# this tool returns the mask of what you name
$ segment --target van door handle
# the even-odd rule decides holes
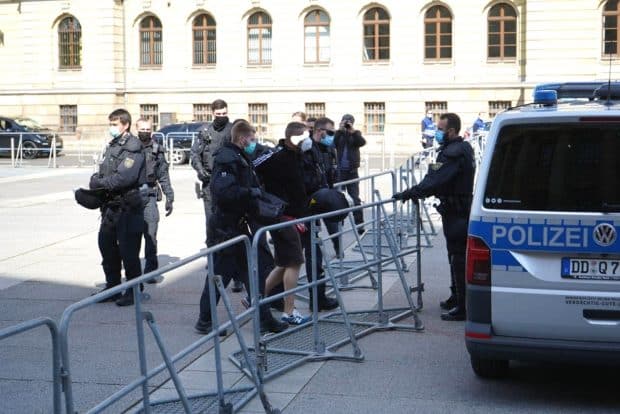
[[[620,325],[620,311],[612,310],[590,309],[583,309],[583,316],[589,323],[597,325],[606,325],[610,326],[616,325]]]

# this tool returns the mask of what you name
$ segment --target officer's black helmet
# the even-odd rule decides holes
[[[352,199],[344,193],[335,189],[322,188],[315,192],[311,197],[309,206],[311,214],[321,214],[338,210],[346,209],[352,207],[353,205]],[[325,221],[334,222],[338,222],[344,220],[348,214],[346,213],[324,219]]]
[[[88,209],[97,209],[101,207],[104,203],[105,198],[105,194],[100,190],[89,190],[81,188],[75,191],[75,198],[78,204]]]

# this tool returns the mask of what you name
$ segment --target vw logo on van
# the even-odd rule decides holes
[[[599,246],[606,247],[611,245],[615,242],[617,237],[617,233],[615,227],[608,223],[601,223],[594,228],[594,240]]]

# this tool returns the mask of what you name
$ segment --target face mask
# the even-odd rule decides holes
[[[151,137],[151,132],[139,131],[138,134],[139,139],[144,142],[146,142],[150,141]]]
[[[436,130],[435,133],[435,139],[438,144],[442,144],[444,140],[444,131],[438,130]]]
[[[226,116],[216,116],[213,121],[213,125],[216,130],[220,130],[224,128],[228,123],[230,119]]]
[[[117,126],[110,126],[109,129],[109,133],[112,138],[116,138],[120,136],[122,134]]]
[[[290,139],[293,144],[293,145],[297,146],[303,141],[307,138],[309,139],[309,135],[308,131],[305,131],[304,133],[300,135],[293,136],[292,135]]]
[[[333,145],[334,139],[334,135],[326,135],[325,137],[321,139],[320,143],[326,146],[330,146]]]
[[[256,141],[251,141],[248,145],[244,147],[244,151],[249,155],[250,155],[255,151],[257,143]]]

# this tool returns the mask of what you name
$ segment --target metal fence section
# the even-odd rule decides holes
[[[251,244],[247,236],[239,236],[209,248],[202,252],[181,260],[72,304],[64,311],[59,325],[61,357],[62,362],[61,375],[65,399],[66,412],[71,414],[75,412],[72,386],[68,337],[72,317],[78,311],[128,289],[133,289],[135,308],[135,318],[138,348],[138,359],[140,370],[140,376],[89,410],[89,414],[102,412],[137,388],[142,390],[141,413],[169,412],[174,409],[184,413],[203,412],[210,407],[216,409],[220,413],[231,413],[246,404],[254,395],[259,394],[266,412],[277,414],[278,410],[272,408],[263,390],[262,379],[253,367],[239,327],[240,322],[253,316],[258,322],[258,309],[256,305],[251,306],[243,313],[235,315],[226,292],[222,285],[220,277],[213,274],[213,268],[209,266],[208,278],[213,287],[218,289],[224,302],[230,320],[224,324],[219,325],[215,304],[215,290],[211,289],[211,308],[213,329],[211,333],[196,341],[171,357],[165,346],[153,314],[142,310],[142,295],[139,288],[140,285],[165,273],[188,264],[205,256],[213,263],[213,254],[237,244],[242,244],[248,253],[251,249]],[[173,364],[210,341],[214,342],[216,368],[217,391],[188,396]],[[223,386],[220,349],[220,332],[232,327],[242,348],[253,385],[227,389]],[[166,369],[173,382],[178,398],[151,402],[148,388],[149,380]],[[144,321],[150,329],[164,361],[160,366],[148,370],[146,360]],[[258,295],[256,281],[251,281],[250,290],[254,296]],[[253,268],[252,256],[248,254],[248,268]]]
[[[46,326],[49,330],[51,335],[52,351],[52,372],[53,394],[53,410],[54,414],[60,414],[62,406],[61,401],[61,376],[60,363],[61,359],[58,329],[56,324],[52,319],[45,317],[38,318],[23,322],[13,326],[2,329],[0,329],[0,340],[4,339],[27,332],[42,326]]]
[[[364,358],[356,339],[377,330],[388,329],[407,329],[421,332],[424,328],[418,314],[418,310],[410,294],[410,288],[407,284],[401,262],[402,257],[419,250],[419,246],[401,251],[397,242],[391,216],[387,213],[386,205],[396,205],[393,200],[382,201],[377,190],[376,197],[378,201],[364,205],[290,221],[260,228],[254,236],[252,253],[256,262],[258,254],[259,241],[266,231],[274,231],[285,227],[303,223],[310,227],[312,257],[317,257],[317,249],[322,250],[327,276],[323,279],[318,279],[316,262],[312,264],[312,275],[307,284],[263,299],[253,295],[252,303],[268,304],[285,296],[311,288],[313,292],[312,321],[265,339],[261,338],[257,321],[254,324],[254,347],[250,350],[252,359],[258,370],[268,380],[309,361],[336,359],[361,362]],[[365,263],[336,273],[329,265],[326,254],[323,250],[324,240],[317,236],[317,222],[321,219],[365,209],[374,209],[375,240],[379,243],[380,232],[386,236],[391,253],[389,257],[376,254]],[[335,287],[339,278],[369,269],[374,271],[377,277],[377,288],[378,308],[348,313],[339,289],[333,289],[340,309],[325,316],[318,316],[318,303],[317,286],[329,282]],[[405,308],[386,309],[383,305],[383,271],[386,264],[395,264],[399,279],[409,306]],[[231,355],[231,361],[249,375],[248,365],[242,358],[245,354],[241,350]],[[411,315],[415,321],[413,325],[397,324],[396,321]],[[349,343],[353,346],[351,354],[337,352],[337,348]],[[258,269],[253,269],[253,278],[258,278]],[[339,237],[341,233],[333,233],[328,238]]]

